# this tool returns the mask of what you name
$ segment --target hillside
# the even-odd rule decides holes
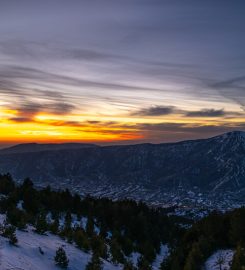
[[[53,191],[49,187],[37,191],[30,180],[26,180],[21,186],[15,184],[9,175],[0,176],[0,265],[2,270],[39,270],[44,269],[53,270],[61,268],[60,260],[53,260],[58,248],[62,248],[69,261],[68,269],[75,270],[80,268],[88,270],[95,269],[103,270],[194,270],[203,268],[208,270],[223,269],[242,270],[236,266],[245,265],[245,236],[244,232],[245,220],[245,209],[241,208],[225,213],[214,212],[196,222],[170,214],[166,210],[149,208],[146,204],[128,200],[120,201],[114,201],[103,198],[99,199],[88,197],[82,199],[76,194],[72,195],[69,190],[61,191]],[[93,266],[99,264],[100,268],[86,268],[91,262]]]
[[[28,179],[21,185],[15,185],[10,175],[2,175],[0,179],[0,211],[1,215],[0,226],[0,250],[2,257],[0,261],[8,269],[18,269],[18,262],[24,270],[31,269],[30,264],[35,265],[35,260],[39,260],[43,256],[43,264],[47,264],[47,269],[54,269],[54,256],[58,247],[63,247],[73,267],[67,269],[77,269],[79,262],[83,265],[87,265],[92,260],[100,260],[106,269],[122,269],[124,265],[135,265],[141,270],[146,270],[150,267],[155,270],[159,268],[161,262],[168,252],[167,244],[172,235],[182,234],[178,222],[186,222],[186,219],[175,217],[168,217],[162,209],[149,209],[145,204],[127,200],[114,202],[108,199],[96,199],[91,197],[81,198],[76,194],[72,195],[69,190],[57,191],[52,190],[48,187],[39,191],[33,187],[33,183]],[[16,256],[18,260],[13,261],[7,259],[11,256]],[[16,268],[12,266],[15,262]],[[109,264],[115,266],[110,268]],[[25,267],[23,265],[30,265]]]
[[[4,270],[56,270],[61,269],[55,265],[54,259],[55,253],[58,247],[63,247],[69,259],[69,265],[68,269],[73,270],[77,270],[84,269],[91,258],[91,254],[85,253],[80,250],[73,245],[68,243],[60,238],[56,236],[50,234],[44,235],[40,235],[33,232],[33,228],[29,227],[28,230],[24,231],[17,230],[16,235],[18,239],[18,246],[11,246],[8,242],[6,238],[0,237],[0,269]],[[122,269],[122,267],[114,265],[105,261],[103,261],[104,270],[118,270]],[[39,249],[40,247],[44,254],[40,253]]]
[[[86,185],[92,187],[107,187],[111,185],[114,188],[119,188],[125,185],[129,187],[136,187],[137,185],[155,190],[159,189],[174,189],[181,187],[187,190],[195,186],[204,191],[213,191],[220,190],[239,191],[245,187],[245,136],[243,132],[231,132],[213,138],[193,141],[187,141],[176,143],[160,144],[156,145],[152,144],[145,144],[122,146],[113,146],[101,147],[78,145],[63,145],[59,146],[55,145],[21,145],[8,149],[0,151],[0,172],[4,173],[9,172],[16,178],[20,180],[30,176],[36,184],[50,184],[54,186],[74,186],[82,189],[86,189]]]

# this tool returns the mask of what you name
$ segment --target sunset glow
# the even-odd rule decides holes
[[[27,142],[91,142],[102,144],[154,142],[155,143],[207,137],[233,130],[245,130],[245,101],[244,52],[245,40],[242,26],[245,22],[239,4],[228,4],[220,10],[219,0],[216,4],[210,2],[187,5],[181,2],[172,4],[159,1],[142,5],[128,1],[123,4],[110,3],[110,5],[94,4],[83,2],[70,5],[64,1],[56,1],[48,5],[44,2],[39,4],[26,3],[15,8],[9,4],[2,4],[0,11],[0,145]],[[221,27],[224,34],[219,36]]]

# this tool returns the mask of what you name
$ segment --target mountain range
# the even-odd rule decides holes
[[[100,187],[105,195],[110,195],[111,190],[116,189],[124,196],[135,191],[135,188],[150,190],[146,196],[150,196],[151,190],[155,192],[161,189],[166,190],[175,190],[179,188],[189,190],[196,188],[204,192],[226,191],[231,192],[240,191],[245,188],[245,132],[239,131],[234,131],[207,139],[185,141],[174,143],[101,146],[90,144],[24,144],[0,150],[0,173],[10,173],[19,180],[29,177],[38,185],[50,185],[56,187],[76,187],[77,191],[92,192]]]

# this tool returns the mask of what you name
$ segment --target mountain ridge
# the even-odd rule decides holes
[[[89,147],[99,147],[99,146],[95,144],[75,143],[50,143],[46,144],[34,143],[26,143],[22,144],[19,144],[9,147],[1,149],[0,150],[0,154],[3,153],[13,153],[30,152],[49,151],[49,150],[52,151],[68,149],[73,149]]]
[[[58,187],[76,187],[76,190],[86,192],[88,188],[92,193],[99,187],[103,188],[105,195],[110,194],[109,188],[118,190],[123,195],[127,196],[129,193],[134,191],[136,187],[140,190],[145,189],[149,190],[148,195],[156,193],[160,190],[175,190],[180,187],[186,190],[197,188],[202,191],[208,192],[219,191],[239,192],[240,190],[245,189],[245,133],[242,131],[234,131],[206,139],[192,140],[174,143],[152,144],[119,145],[109,146],[94,146],[69,148],[59,149],[55,151],[48,149],[44,151],[9,153],[4,153],[0,151],[0,173],[10,173],[19,180],[29,177],[31,177],[37,185],[45,185],[49,184]]]
[[[30,146],[36,147],[40,147],[40,149],[43,147],[50,147],[54,146],[54,148],[57,147],[57,148],[61,146],[62,148],[64,145],[64,149],[69,149],[70,146],[75,148],[76,146],[81,147],[105,147],[126,146],[147,145],[161,145],[178,144],[188,142],[196,142],[200,141],[213,139],[218,138],[224,138],[231,137],[244,138],[245,140],[245,131],[237,130],[233,130],[235,131],[232,131],[213,136],[207,138],[184,140],[173,142],[152,143],[150,142],[143,143],[127,144],[122,144],[124,145],[119,144],[105,145],[101,145],[90,143],[75,143],[71,142],[65,143],[39,143],[35,142],[29,143],[22,143],[14,145],[0,149],[0,152],[6,152],[12,149],[24,147],[32,147]]]

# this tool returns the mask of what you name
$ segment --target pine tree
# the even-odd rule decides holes
[[[67,231],[71,229],[72,217],[70,212],[67,212],[65,218],[65,230],[67,230]]]
[[[168,259],[164,259],[161,263],[160,266],[160,270],[169,270],[171,268],[170,263]]]
[[[9,238],[9,243],[12,245],[16,245],[18,241],[17,237],[16,236],[15,230],[16,229],[12,230],[11,231],[8,238]]]
[[[130,255],[133,251],[133,244],[132,240],[128,237],[124,236],[123,240],[122,238],[122,244],[121,242],[123,253],[124,251],[125,256],[130,256]]]
[[[16,245],[18,241],[17,236],[16,238],[16,234],[11,234],[9,238],[9,243],[12,245]]]
[[[93,218],[89,217],[88,217],[86,225],[86,233],[90,236],[92,236],[94,233],[94,223]]]
[[[199,247],[198,243],[194,243],[190,252],[187,258],[184,268],[184,270],[194,270],[199,269],[202,262],[202,257],[203,257]]]
[[[103,265],[101,260],[100,259],[98,255],[97,257],[97,255],[93,253],[93,255],[90,262],[87,264],[85,270],[101,270],[103,269]]]
[[[11,207],[7,212],[7,222],[11,224],[21,230],[26,228],[26,220],[24,211],[21,210],[15,207]]]
[[[15,188],[15,184],[10,174],[5,174],[7,175],[1,175],[0,188],[0,193],[6,195],[7,195],[12,192]]]
[[[107,246],[104,239],[98,235],[94,235],[91,240],[91,246],[94,254],[98,255],[98,256],[103,258],[106,259],[107,259],[108,255],[107,248]]]
[[[59,220],[58,215],[57,218],[56,216],[54,220],[50,225],[50,230],[53,234],[57,234],[59,231]]]
[[[245,229],[244,231],[245,223],[245,213],[241,211],[243,210],[242,209],[238,209],[236,210],[235,210],[232,216],[231,221],[230,237],[231,241],[235,244],[240,243],[244,246],[245,246]]]
[[[76,244],[78,247],[86,252],[88,252],[90,248],[89,241],[88,237],[87,236],[83,230],[79,229],[77,229],[74,234],[74,240]]]
[[[56,252],[56,254],[54,258],[56,265],[57,265],[62,268],[66,269],[68,267],[69,261],[66,254],[64,249],[61,247],[59,247]]]
[[[139,249],[140,253],[144,255],[144,256],[147,261],[152,263],[155,260],[156,256],[156,252],[154,248],[154,247],[151,242],[147,241],[139,244]]]
[[[141,255],[138,259],[137,265],[138,269],[139,270],[152,270],[152,268],[148,261],[142,256]]]
[[[46,216],[45,214],[41,214],[37,217],[36,224],[36,232],[40,234],[44,234],[47,230],[48,229],[48,225],[46,220]]]
[[[120,246],[116,240],[117,239],[113,239],[111,242],[110,247],[110,252],[112,256],[112,261],[115,263],[124,263],[124,256],[121,250]]]
[[[231,270],[245,270],[245,249],[240,246],[242,245],[238,245],[238,246],[234,255],[231,267]]]
[[[18,240],[16,236],[16,228],[14,226],[5,224],[2,229],[2,236],[7,238],[9,239],[9,243],[12,245],[16,245],[18,241]]]

